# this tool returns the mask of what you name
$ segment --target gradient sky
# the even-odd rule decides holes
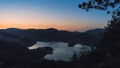
[[[56,28],[60,30],[80,31],[82,31],[95,28],[100,28],[106,26],[107,20],[111,17],[102,11],[95,10],[88,12],[87,12],[84,10],[78,8],[78,4],[83,0],[0,0],[0,28],[19,28],[26,29],[30,28],[41,29],[52,28]]]

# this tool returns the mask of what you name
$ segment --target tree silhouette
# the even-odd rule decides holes
[[[83,53],[83,55],[79,61],[79,63],[82,63],[84,61],[85,64],[83,65],[89,65],[89,68],[120,68],[120,0],[88,0],[86,3],[85,1],[79,4],[79,8],[86,9],[86,11],[88,11],[92,9],[96,9],[106,11],[106,13],[111,14],[112,14],[112,19],[108,21],[108,26],[106,27],[105,28],[107,32],[105,32],[103,37],[101,41],[98,45],[98,47],[96,47],[96,49],[89,53],[85,56]],[[85,68],[87,68],[86,66]]]
[[[81,54],[81,53],[79,54],[83,55],[78,57],[76,54],[73,54],[72,62],[76,65],[82,68],[120,68],[120,17],[113,16],[111,20],[108,21],[108,26],[106,28],[107,32],[104,33],[104,36],[101,41],[96,48],[97,49],[92,50],[94,51],[89,52],[85,53],[87,52]]]
[[[111,14],[118,16],[120,16],[120,0],[88,0],[86,3],[85,1],[79,4],[79,8],[86,9],[86,11],[89,11],[91,9],[97,9],[106,11],[106,13]]]

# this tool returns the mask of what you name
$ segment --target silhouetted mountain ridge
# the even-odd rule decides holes
[[[11,28],[7,28],[9,29],[1,29],[0,31],[0,35],[5,35],[5,37],[7,37],[8,40],[10,37],[10,40],[15,39],[13,38],[18,39],[19,39],[23,41],[23,40],[27,39],[26,42],[29,42],[30,40],[37,41],[41,41],[48,42],[52,41],[59,42],[69,42],[70,44],[69,43],[70,47],[72,43],[73,46],[73,44],[77,44],[90,45],[94,45],[98,42],[99,42],[101,35],[98,34],[102,34],[105,30],[106,29],[99,29],[91,30],[84,32],[73,32],[62,30],[58,30],[53,28],[45,29],[27,29],[23,30],[25,29]],[[5,40],[7,39],[3,39]]]
[[[96,37],[101,38],[102,37],[104,32],[105,32],[107,31],[103,28],[98,28],[90,30],[89,30],[85,32],[85,33],[96,36]]]

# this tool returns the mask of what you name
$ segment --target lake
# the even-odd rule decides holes
[[[37,42],[36,44],[28,48],[31,49],[35,49],[41,47],[47,47],[45,46],[50,47],[54,49],[53,54],[49,54],[44,57],[46,59],[58,61],[61,60],[66,61],[70,61],[72,57],[73,54],[76,53],[87,51],[91,51],[91,47],[90,47],[83,45],[77,44],[73,47],[68,47],[68,43],[62,42]]]

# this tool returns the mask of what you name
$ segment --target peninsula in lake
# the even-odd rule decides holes
[[[120,68],[120,0],[0,0],[0,68]]]

